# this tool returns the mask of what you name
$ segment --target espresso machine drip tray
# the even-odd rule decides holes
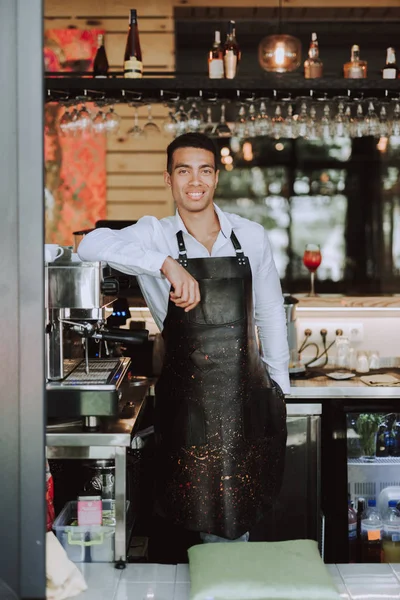
[[[107,417],[118,416],[120,412],[120,406],[122,402],[123,390],[129,384],[126,376],[130,363],[130,358],[123,357],[108,359],[89,359],[89,373],[86,373],[85,360],[78,360],[74,366],[71,361],[65,366],[68,374],[62,381],[51,381],[46,384],[47,414],[48,418],[66,418],[99,417],[103,416]]]
[[[89,372],[86,373],[85,361],[81,361],[64,379],[60,384],[64,386],[81,385],[106,385],[112,383],[114,378],[117,377],[120,369],[120,358],[116,359],[97,359],[89,360]]]

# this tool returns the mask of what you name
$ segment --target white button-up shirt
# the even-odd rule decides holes
[[[181,230],[189,258],[235,256],[236,252],[230,239],[232,228],[240,243],[245,255],[249,258],[253,279],[254,316],[262,351],[262,358],[266,364],[271,377],[279,384],[285,393],[291,393],[288,371],[289,354],[287,338],[286,320],[280,283],[267,234],[261,225],[234,214],[226,213],[214,205],[221,228],[210,255],[207,249],[188,232],[178,212],[173,216],[160,219],[149,216],[143,217],[135,224],[120,230],[101,228],[97,229],[85,236],[79,247],[78,252],[80,259],[88,261],[105,261],[113,268],[125,273],[136,276],[146,302],[158,327],[162,330],[168,307],[170,284],[160,270],[167,256],[177,259],[179,254],[176,233]]]

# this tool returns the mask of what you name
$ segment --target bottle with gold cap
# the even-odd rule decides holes
[[[397,67],[395,49],[390,46],[387,50],[387,55],[385,67],[382,70],[382,79],[397,79],[399,76],[399,68]]]
[[[343,65],[344,78],[351,79],[359,79],[367,77],[367,62],[360,59],[360,49],[358,45],[353,45],[351,49],[351,60]]]
[[[311,38],[311,40],[308,53],[308,57],[304,63],[304,75],[306,79],[322,78],[323,74],[323,63],[319,57],[319,47],[318,43],[317,34],[313,31]]]

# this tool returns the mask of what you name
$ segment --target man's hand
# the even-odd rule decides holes
[[[175,260],[169,256],[164,262],[161,268],[161,271],[170,283],[173,289],[170,293],[170,299],[178,306],[185,309],[185,313],[196,307],[200,301],[200,292],[198,282]]]

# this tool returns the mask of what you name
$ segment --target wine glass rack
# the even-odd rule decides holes
[[[256,78],[238,77],[232,80],[226,79],[213,80],[205,76],[191,75],[181,75],[173,73],[152,73],[140,79],[124,79],[121,73],[111,73],[108,78],[93,78],[90,73],[46,73],[45,82],[45,101],[70,101],[88,96],[95,100],[112,100],[116,102],[127,103],[137,101],[167,102],[181,99],[198,98],[211,102],[216,101],[255,100],[261,98],[281,99],[287,97],[294,98],[306,95],[317,98],[345,95],[351,99],[372,97],[381,98],[400,98],[400,80],[368,79],[355,80],[331,77],[326,77],[319,79],[305,79],[302,75],[290,74],[263,74]]]

